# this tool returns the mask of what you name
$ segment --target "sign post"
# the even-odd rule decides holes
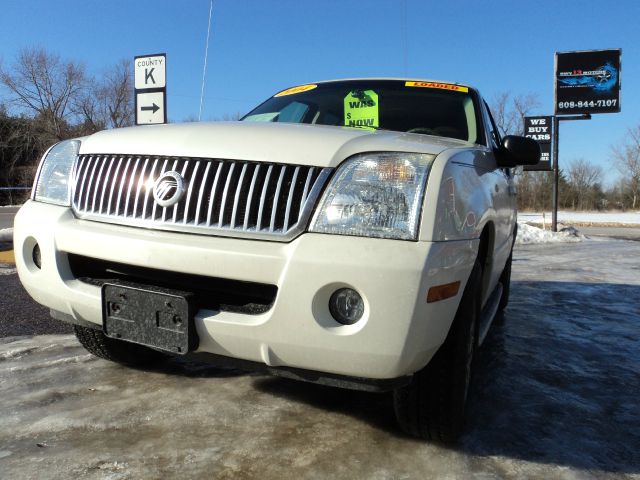
[[[621,83],[621,49],[581,51],[567,52],[556,52],[555,57],[554,89],[553,146],[553,167],[554,173],[553,192],[552,231],[557,232],[558,193],[559,175],[559,122],[573,120],[590,120],[593,113],[615,113],[621,111],[620,97]]]
[[[135,97],[136,121],[136,125],[149,124],[158,124],[167,123],[166,96],[166,54],[161,54],[138,56],[134,57],[134,75]]]

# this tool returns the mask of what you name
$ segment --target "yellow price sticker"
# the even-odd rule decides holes
[[[278,93],[278,94],[274,95],[274,97],[278,97],[295,94],[304,92],[317,88],[317,84],[307,84],[309,85],[304,85],[290,88]]]

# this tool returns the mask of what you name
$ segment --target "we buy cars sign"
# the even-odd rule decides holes
[[[535,165],[526,165],[523,170],[532,171],[545,171],[552,170],[551,157],[552,130],[553,116],[537,116],[535,117],[524,117],[524,131],[523,135],[534,140],[539,144],[541,151],[541,155],[540,162]]]

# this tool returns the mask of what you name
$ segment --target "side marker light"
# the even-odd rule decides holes
[[[460,285],[460,281],[456,281],[450,283],[431,287],[428,291],[427,296],[427,303],[431,303],[443,300],[454,296],[458,293]]]

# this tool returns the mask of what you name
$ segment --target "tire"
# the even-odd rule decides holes
[[[480,309],[481,266],[476,260],[448,335],[444,343],[426,366],[414,375],[411,383],[394,391],[394,407],[397,420],[401,429],[407,434],[427,440],[449,443],[454,442],[462,432],[466,403],[471,377],[471,370],[474,351],[477,343],[476,332]]]
[[[507,306],[509,301],[510,291],[510,285],[512,265],[512,257],[513,253],[511,252],[507,260],[506,264],[502,273],[499,280],[503,288],[502,293],[499,304],[499,311],[503,311]]]
[[[104,335],[102,331],[77,325],[74,325],[74,332],[78,340],[87,351],[96,356],[108,360],[130,366],[143,366],[158,363],[168,356],[163,353],[144,346],[110,338]]]

